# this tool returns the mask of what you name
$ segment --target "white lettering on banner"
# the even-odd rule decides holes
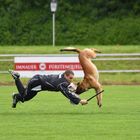
[[[34,64],[30,65],[32,64],[25,64],[23,65],[16,65],[16,70],[36,70],[37,68],[38,67]]]
[[[57,64],[48,64],[48,70],[64,70],[68,69],[75,70],[81,70],[82,69],[80,64],[78,63],[61,63],[63,64],[59,63],[60,64],[55,63]]]

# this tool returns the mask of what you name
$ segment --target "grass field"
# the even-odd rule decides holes
[[[65,47],[69,47],[67,46],[55,46],[57,47],[49,46],[0,46],[0,54],[15,54],[19,53],[24,54],[58,54],[60,53],[61,55],[61,52],[59,52],[60,49]],[[99,49],[103,53],[135,53],[140,52],[140,45],[113,45],[115,46],[107,45],[95,45],[83,46],[79,45],[81,46],[73,46],[77,48],[81,48],[81,49],[86,47],[87,48],[95,48]]]
[[[11,93],[17,89],[13,86],[1,86],[0,89],[0,140],[63,140],[124,140],[140,140],[140,93],[140,86],[105,86],[104,88],[105,90],[103,100],[103,107],[100,109],[97,107],[95,99],[91,100],[87,106],[80,106],[82,105],[75,106],[71,105],[68,100],[60,93],[55,93],[43,92],[32,100],[23,104],[18,104],[16,109],[11,109]],[[90,97],[94,93],[92,89],[86,93],[82,95],[82,98],[86,98]]]
[[[18,104],[16,109],[11,109],[11,93],[16,91],[13,80],[9,74],[0,74],[1,81],[0,82],[0,140],[57,140],[140,140],[140,93],[140,87],[138,86],[140,83],[140,73],[120,73],[104,74],[100,73],[100,82],[104,84],[137,84],[137,86],[104,86],[105,90],[103,98],[103,106],[100,110],[96,104],[96,99],[91,100],[87,106],[80,106],[82,105],[75,106],[71,105],[67,99],[60,93],[42,92],[36,97],[32,100],[23,104]],[[18,53],[33,54],[39,54],[60,53],[59,49],[63,47],[41,46],[0,46],[0,54],[14,54]],[[96,62],[96,64],[99,69],[140,69],[140,61],[133,61],[133,63],[126,61],[122,63],[118,61],[104,62],[100,62]],[[104,53],[140,53],[140,46],[122,46],[118,45],[116,46],[86,46],[87,47],[92,47],[97,48]],[[7,70],[14,67],[12,62],[7,63],[0,62],[0,70]],[[95,93],[92,89],[86,93],[81,95],[81,97],[86,99],[90,97]],[[26,83],[28,79],[22,79],[23,82]],[[79,46],[75,47],[85,48],[85,46]],[[9,85],[7,86],[1,86],[3,85]]]
[[[110,74],[106,73],[100,73],[100,82],[105,85],[113,85],[111,84],[120,85],[140,85],[140,73],[114,73]],[[10,74],[0,74],[1,82],[0,80],[0,85],[15,85],[15,84]],[[22,81],[25,85],[29,79],[27,78],[22,78]],[[75,79],[74,82],[76,82],[76,83],[82,80],[80,79]]]

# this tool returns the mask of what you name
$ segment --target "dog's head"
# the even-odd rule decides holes
[[[83,88],[83,84],[79,82],[77,84],[76,94],[80,95],[82,93],[86,91],[87,90]]]

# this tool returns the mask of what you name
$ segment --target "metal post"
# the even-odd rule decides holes
[[[53,21],[53,28],[52,26],[53,30],[52,28],[53,34],[53,48],[55,45],[55,12],[53,12],[52,23]]]
[[[55,13],[57,9],[57,0],[51,0],[50,6],[52,14],[52,33],[53,43],[52,41],[53,44],[53,48],[55,45]]]

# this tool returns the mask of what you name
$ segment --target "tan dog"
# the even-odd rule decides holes
[[[94,88],[96,92],[96,94],[102,91],[102,87],[98,80],[99,80],[99,74],[96,66],[92,63],[91,59],[94,58],[96,58],[96,53],[100,53],[99,51],[93,48],[94,49],[85,48],[87,49],[82,50],[71,47],[68,47],[63,49],[59,50],[61,51],[73,51],[78,53],[79,60],[84,72],[84,78],[80,84],[79,82],[76,92],[78,94],[80,94],[91,88]],[[102,93],[98,95],[97,96],[97,103],[100,108],[102,105]]]

